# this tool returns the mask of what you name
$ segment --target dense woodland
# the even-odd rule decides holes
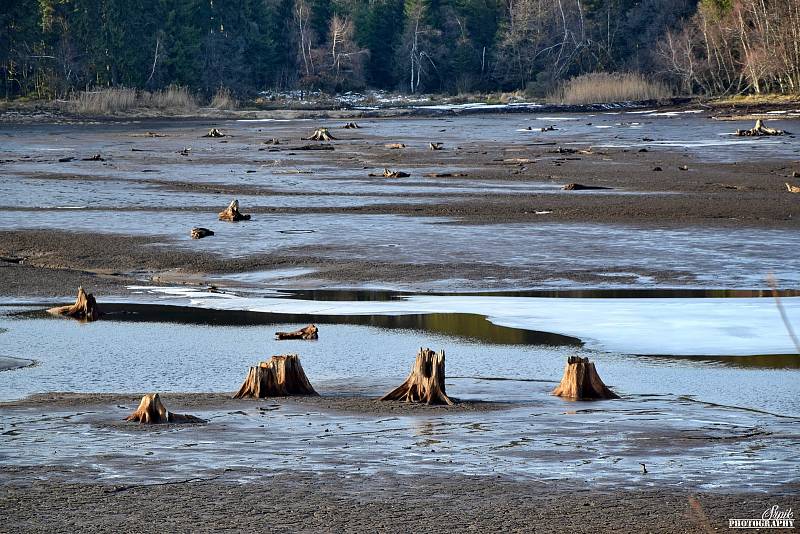
[[[177,84],[207,95],[224,86],[243,96],[266,90],[319,89],[330,92],[376,88],[415,93],[447,93],[524,90],[533,95],[551,92],[561,81],[589,72],[637,72],[666,83],[682,94],[729,94],[753,92],[800,92],[800,2],[796,0],[462,0],[0,0],[0,77],[3,97],[61,98],[76,90],[119,85],[152,91]]]

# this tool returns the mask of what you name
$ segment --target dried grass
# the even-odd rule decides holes
[[[220,87],[215,94],[211,102],[210,107],[222,110],[235,110],[238,106],[238,102],[229,89],[224,87]]]
[[[158,110],[165,114],[180,114],[190,112],[197,109],[197,103],[194,97],[186,87],[171,86],[166,89],[160,90],[153,93],[139,91],[129,88],[103,88],[78,93],[66,103],[70,111],[83,115],[112,115],[140,110]]]
[[[552,102],[575,105],[601,103],[609,103],[665,99],[671,97],[672,93],[668,87],[661,83],[648,80],[638,73],[591,73],[572,78],[548,98]]]

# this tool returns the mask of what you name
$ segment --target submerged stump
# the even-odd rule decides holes
[[[256,398],[279,397],[297,395],[318,395],[309,381],[296,354],[272,356],[268,362],[262,362],[257,366],[251,367],[244,382],[234,398],[238,399],[247,397]]]
[[[250,220],[251,216],[248,214],[242,214],[239,210],[239,200],[233,200],[226,209],[218,214],[219,220],[224,221],[238,222],[239,221]]]
[[[737,136],[775,136],[784,135],[785,131],[772,128],[765,126],[761,119],[757,119],[754,128],[747,130],[738,129],[736,133]]]
[[[554,395],[575,400],[608,399],[615,399],[620,397],[609,389],[600,378],[593,363],[587,358],[582,358],[578,356],[570,356],[568,360],[561,383],[551,392]]]
[[[214,235],[213,231],[209,229],[201,227],[196,227],[191,230],[190,235],[192,239],[201,239],[210,236]]]
[[[355,122],[349,122],[342,127],[345,129],[360,129],[361,127]]]
[[[172,423],[176,424],[185,423],[204,423],[206,421],[192,415],[180,414],[169,412],[163,404],[158,393],[152,393],[144,396],[140,402],[139,406],[136,411],[127,417],[124,421],[137,422],[141,424],[161,424]]]
[[[444,351],[437,353],[428,348],[420,348],[411,372],[405,382],[397,388],[384,396],[379,400],[399,400],[405,402],[424,403],[430,405],[439,404],[454,405],[453,401],[447,396],[445,386],[445,355]]]
[[[443,143],[439,142],[430,142],[429,145],[429,149],[433,151],[435,151],[444,150]]]
[[[329,132],[328,128],[319,128],[309,137],[305,140],[322,141],[331,141],[337,139],[332,136]]]
[[[71,305],[56,307],[48,309],[47,312],[54,315],[67,316],[87,321],[94,321],[98,319],[100,314],[96,301],[93,294],[87,294],[83,288],[79,287],[77,298],[75,303]]]
[[[275,332],[276,339],[281,340],[299,339],[306,340],[314,340],[318,339],[318,328],[313,324],[308,325],[308,326],[292,332]]]

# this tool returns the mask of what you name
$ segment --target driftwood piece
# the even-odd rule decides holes
[[[224,211],[219,213],[218,216],[219,220],[224,221],[237,222],[239,221],[250,220],[251,216],[248,214],[242,214],[239,210],[239,204],[238,200],[233,200],[228,207]]]
[[[304,145],[290,150],[314,151],[334,151],[334,145]]]
[[[102,162],[106,160],[99,153],[92,156],[85,158],[82,159],[82,161],[98,161]]]
[[[51,308],[46,311],[49,313],[55,315],[67,316],[87,321],[94,321],[98,319],[100,314],[95,298],[92,294],[87,294],[83,288],[79,287],[77,298],[75,304],[64,306]]]
[[[192,239],[201,239],[209,236],[213,236],[214,232],[209,229],[201,227],[196,227],[192,229],[190,234]]]
[[[141,424],[164,424],[171,423],[175,424],[184,423],[203,423],[207,421],[194,416],[182,414],[173,413],[166,409],[162,402],[158,393],[146,394],[142,399],[137,410],[127,417],[125,421],[137,422]]]
[[[554,131],[558,129],[554,126],[556,125],[549,125],[544,127],[543,126],[540,130],[541,132]]]
[[[440,172],[433,172],[431,173],[426,173],[422,175],[425,177],[441,178],[448,177],[463,177],[468,176],[468,173],[464,173],[458,172],[460,173]]]
[[[800,193],[800,186],[790,185],[792,184],[786,183],[785,184],[786,186],[788,191],[792,193]]]
[[[189,156],[192,149],[191,147],[183,147],[181,151],[177,152],[182,156]]]
[[[779,136],[787,133],[782,130],[775,129],[765,126],[761,119],[757,119],[754,128],[747,130],[738,129],[736,133],[737,136]]]
[[[271,139],[266,140],[261,144],[270,145],[279,145],[281,144],[279,139],[275,138],[271,138]]]
[[[433,151],[435,151],[444,150],[443,143],[439,142],[430,142],[429,145],[429,149]]]
[[[305,140],[322,141],[331,141],[337,139],[332,136],[329,132],[328,128],[319,128],[314,131],[314,133],[309,137]]]
[[[585,185],[577,183],[571,183],[563,186],[562,189],[570,191],[575,190],[598,190],[609,189],[608,187],[598,186],[593,186]]]
[[[241,387],[234,397],[238,399],[247,397],[258,398],[298,395],[317,395],[305,374],[297,354],[293,354],[273,356],[268,362],[262,362],[257,366],[251,367],[247,376]]]
[[[203,137],[208,138],[219,138],[226,137],[224,136],[226,135],[216,128],[211,128],[208,133],[203,136]]]
[[[402,149],[406,148],[406,145],[402,143],[388,143],[384,145],[384,147],[390,149]]]
[[[387,168],[384,168],[383,173],[379,174],[370,173],[369,176],[372,177],[398,178],[409,177],[411,174],[401,171],[393,171]]]
[[[436,404],[454,405],[453,401],[447,396],[445,388],[445,356],[444,351],[437,353],[427,348],[420,348],[411,372],[404,383],[380,399],[383,400],[400,400],[406,402],[423,402],[429,405]]]
[[[571,355],[568,359],[561,382],[552,392],[553,395],[578,400],[601,399],[615,399],[620,397],[609,389],[600,378],[593,364],[589,359]]]
[[[349,122],[342,127],[345,129],[360,129],[361,127],[355,122]]]
[[[295,339],[312,340],[318,339],[318,328],[313,324],[308,325],[308,326],[292,332],[275,332],[276,339],[281,340]]]

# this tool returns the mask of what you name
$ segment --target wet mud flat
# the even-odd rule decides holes
[[[738,139],[728,134],[747,123],[714,121],[703,114],[645,112],[617,112],[552,116],[532,114],[365,120],[358,130],[343,130],[338,121],[195,121],[107,123],[83,125],[19,125],[5,131],[0,168],[0,257],[0,279],[6,295],[48,294],[84,275],[105,289],[142,279],[207,279],[206,275],[306,268],[305,274],[286,277],[275,283],[307,287],[364,285],[426,290],[564,286],[677,286],[762,287],[768,271],[788,286],[798,268],[793,262],[800,205],[784,185],[799,170],[800,142],[794,135],[773,139]],[[217,222],[216,213],[236,197],[253,221],[236,225]],[[329,126],[337,140],[327,144],[303,140],[319,125]],[[189,239],[189,230],[197,225],[213,229],[217,235],[198,241]],[[226,133],[224,139],[201,138],[212,125]],[[776,126],[800,132],[797,120],[776,120]],[[406,178],[384,178],[383,168],[408,172]],[[604,189],[563,191],[571,182]],[[442,142],[445,150],[429,150],[431,141]],[[32,284],[37,268],[49,275]],[[539,126],[554,124],[555,131],[539,132]],[[401,149],[386,148],[391,142],[406,146]],[[98,153],[103,161],[85,161]]]

